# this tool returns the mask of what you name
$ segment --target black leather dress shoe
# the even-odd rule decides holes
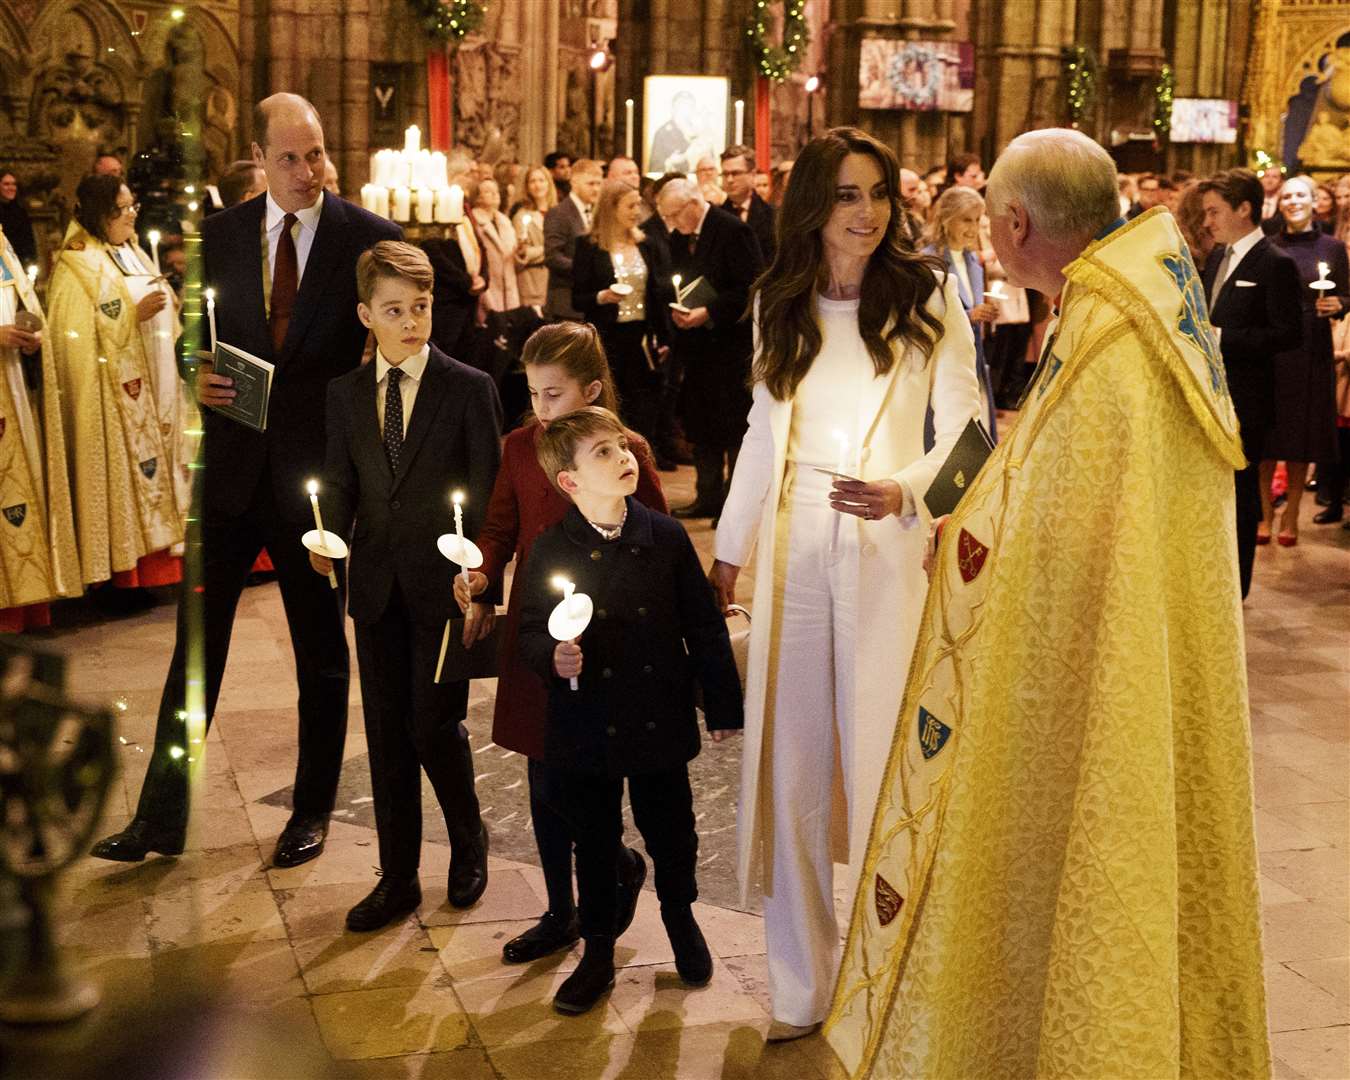
[[[295,814],[290,820],[278,839],[272,860],[274,867],[287,868],[298,866],[317,857],[323,852],[329,825],[329,815],[303,815]]]
[[[588,1012],[615,984],[615,970],[613,962],[614,938],[605,936],[594,936],[586,939],[585,951],[578,967],[560,986],[554,998],[554,1006],[557,1011],[573,1015]]]
[[[502,948],[503,962],[514,964],[529,963],[572,946],[580,937],[578,920],[575,911],[567,919],[547,911],[534,926],[507,942]]]
[[[420,886],[417,878],[404,879],[387,877],[382,878],[369,895],[351,909],[346,916],[346,928],[353,931],[365,932],[379,929],[405,916],[417,908],[421,900]]]
[[[452,854],[447,883],[447,898],[453,907],[461,909],[470,907],[480,899],[486,888],[488,876],[487,858],[489,841],[486,826],[480,826],[480,839],[452,844]]]
[[[662,919],[674,952],[677,971],[685,985],[692,987],[701,987],[707,984],[712,976],[712,959],[705,940],[689,906],[669,907],[663,905],[661,911]]]
[[[695,502],[682,507],[674,508],[671,512],[672,516],[679,519],[711,518],[718,515],[720,511],[717,507]]]
[[[619,937],[631,926],[641,890],[647,875],[647,866],[642,854],[632,847],[625,847],[621,853],[617,894],[615,937]]]
[[[1313,522],[1320,525],[1325,524],[1331,524],[1342,520],[1344,513],[1343,508],[1340,504],[1335,507],[1329,507],[1313,516]]]
[[[144,819],[134,818],[123,831],[110,835],[94,845],[90,853],[93,857],[122,862],[140,862],[151,852],[175,857],[184,851],[184,835],[175,831],[161,829]]]

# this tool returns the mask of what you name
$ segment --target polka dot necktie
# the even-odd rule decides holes
[[[397,474],[403,442],[404,423],[400,384],[404,374],[400,369],[391,367],[387,375],[383,440],[386,455],[392,472]]]

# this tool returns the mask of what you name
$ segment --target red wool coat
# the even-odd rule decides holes
[[[485,559],[481,570],[493,584],[500,582],[513,556],[517,562],[501,634],[499,676],[494,715],[493,739],[498,745],[539,760],[544,756],[548,689],[536,673],[521,662],[517,647],[521,600],[517,583],[523,582],[526,563],[535,539],[562,519],[572,504],[554,489],[537,461],[536,448],[541,426],[534,422],[511,432],[504,441],[502,461],[487,511],[486,522],[477,541]],[[651,453],[643,439],[630,432],[630,441],[639,462],[639,478],[635,497],[647,507],[666,513],[667,505]]]

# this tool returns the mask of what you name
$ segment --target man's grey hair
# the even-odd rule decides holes
[[[697,183],[684,178],[678,178],[670,181],[662,187],[657,201],[658,208],[672,206],[678,203],[681,207],[691,200],[704,201],[704,197]]]
[[[1024,209],[1036,228],[1060,240],[1090,239],[1121,216],[1116,163],[1099,144],[1078,130],[1067,129],[1043,129],[1023,133],[1010,142],[989,173],[986,190],[989,215],[1004,214],[1012,203],[1018,204]]]

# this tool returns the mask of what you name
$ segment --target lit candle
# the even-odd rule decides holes
[[[552,580],[553,587],[562,591],[564,595],[562,606],[568,618],[575,618],[576,614],[573,601],[575,586],[573,582],[558,574]],[[575,692],[578,688],[578,678],[574,676],[569,679],[569,688]]]
[[[430,154],[430,186],[439,191],[448,186],[448,171],[446,155],[440,151],[435,151]]]
[[[625,100],[626,120],[626,156],[630,158],[634,158],[634,101],[631,97]]]
[[[674,288],[677,303],[682,303],[683,298],[681,292],[682,275],[677,273],[672,276],[672,280]]]
[[[30,264],[27,268],[27,275],[30,281],[30,284],[35,284],[38,277],[39,271],[37,264]]]
[[[465,494],[457,489],[452,495],[452,501],[454,510],[455,532],[462,558],[465,550],[465,541],[463,527],[463,517],[462,506]],[[469,571],[466,563],[461,563],[461,575],[466,589],[469,584]]]
[[[214,355],[217,339],[215,312],[215,289],[209,288],[204,291],[207,302],[207,308],[210,345],[210,350]]]
[[[434,219],[436,223],[446,224],[450,223],[450,192],[448,188],[436,189],[435,196]]]
[[[421,134],[418,125],[410,125],[405,131],[405,142],[403,152],[410,157],[416,155],[420,148],[420,142]]]
[[[319,534],[319,542],[326,545],[326,534],[322,520],[317,496],[318,488],[318,482],[311,478],[306,485],[312,508],[316,528]],[[338,584],[335,572],[330,569],[328,576],[331,588],[336,589]]]
[[[398,222],[408,222],[411,216],[411,190],[405,186],[396,186],[393,191],[392,205],[393,209],[392,218]]]
[[[1319,273],[1319,278],[1310,284],[1310,288],[1323,292],[1335,288],[1334,282],[1330,281],[1327,276],[1329,272],[1329,263],[1320,260],[1317,265]]]
[[[521,221],[522,233],[527,233],[531,220],[529,213],[523,213]]]
[[[161,235],[159,231],[151,229],[147,234],[155,275],[159,276],[161,272],[159,253],[159,246]]]
[[[380,186],[375,189],[375,203],[374,212],[385,218],[389,218],[390,214],[390,190],[386,187]]]
[[[735,116],[735,143],[740,145],[743,141],[744,127],[744,101],[739,99],[734,102]]]
[[[463,206],[464,202],[464,191],[457,183],[449,187],[450,204],[449,208],[450,212],[449,222],[456,225],[464,220]]]

